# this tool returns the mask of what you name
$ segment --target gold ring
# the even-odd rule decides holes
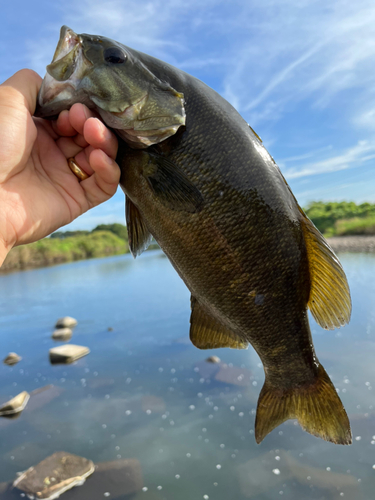
[[[78,166],[73,157],[72,157],[68,159],[68,163],[69,167],[71,170],[79,180],[80,181],[82,181],[88,178],[89,176]]]

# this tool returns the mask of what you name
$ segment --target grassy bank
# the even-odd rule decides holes
[[[126,253],[129,251],[127,241],[110,231],[94,231],[88,234],[58,238],[46,238],[34,243],[13,248],[9,253],[2,266],[0,271],[20,270],[29,268],[42,267],[55,264],[84,259],[93,258]]]

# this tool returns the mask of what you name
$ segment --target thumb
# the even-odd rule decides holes
[[[7,96],[7,91],[11,92],[11,96],[15,99],[19,98],[23,100],[23,105],[27,108],[31,115],[33,115],[35,110],[37,97],[38,92],[42,82],[42,78],[34,71],[27,69],[22,69],[16,73],[0,85],[0,95],[3,90]]]

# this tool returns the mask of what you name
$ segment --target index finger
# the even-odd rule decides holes
[[[57,120],[52,122],[53,129],[58,135],[63,136],[69,137],[84,133],[83,132],[83,127],[86,120],[91,117],[96,117],[95,113],[88,108],[84,105],[80,103],[75,103],[72,107],[70,111],[65,110],[60,113]]]

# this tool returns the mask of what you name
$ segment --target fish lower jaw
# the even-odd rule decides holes
[[[61,101],[71,100],[73,96],[76,89],[69,83],[60,84],[56,81],[56,85],[52,85],[48,87],[46,92],[40,92],[39,98],[39,102],[40,106],[47,105],[53,101],[54,105]]]
[[[178,129],[181,125],[173,125],[175,126],[166,127],[159,129],[146,131],[142,131],[134,129],[122,129],[116,130],[119,135],[131,146],[138,149],[148,147],[152,145],[157,144],[168,138],[176,133]]]

